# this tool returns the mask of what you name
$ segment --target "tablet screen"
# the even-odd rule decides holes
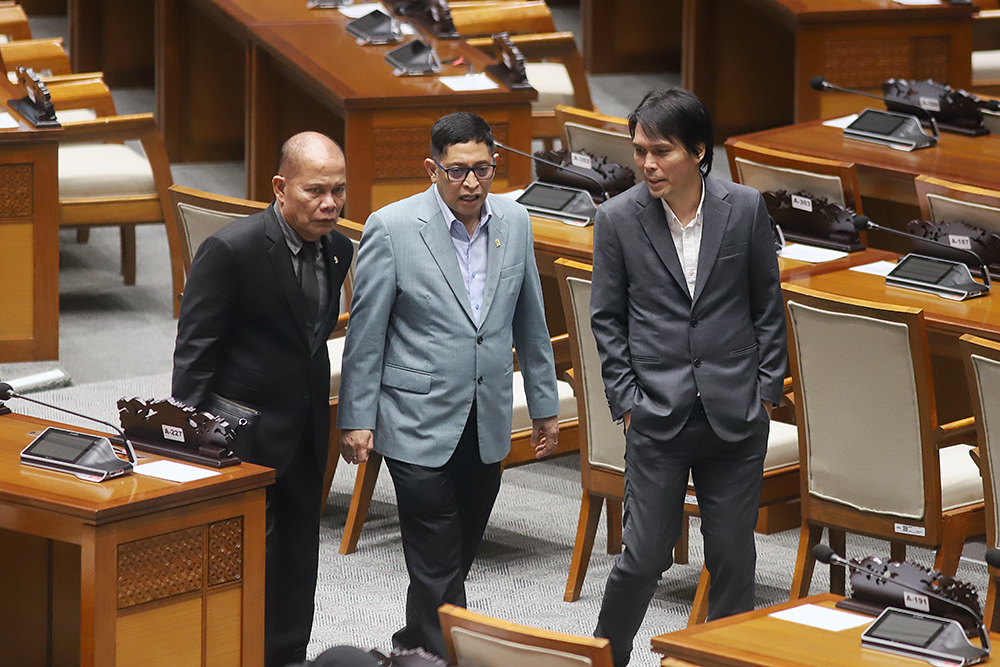
[[[100,437],[56,429],[50,427],[38,437],[28,448],[24,450],[26,454],[70,463],[77,462]]]

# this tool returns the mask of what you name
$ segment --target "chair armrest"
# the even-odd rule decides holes
[[[103,117],[92,120],[72,122],[63,124],[64,136],[59,140],[63,143],[98,142],[117,142],[131,140],[142,140],[153,134],[159,134],[155,119],[152,113],[121,115]]]
[[[48,39],[38,39],[14,41],[4,44],[0,44],[0,55],[7,71],[13,71],[16,67],[21,66],[34,69],[35,71],[48,70],[53,74],[72,74],[69,58],[64,48],[61,37]]]
[[[576,383],[575,372],[573,368],[569,368],[564,371],[563,376],[563,380],[573,388],[574,396],[576,393]]]
[[[547,58],[557,58],[572,51],[576,51],[576,46],[572,32],[550,32],[548,33],[520,34],[509,35],[510,42],[519,49],[528,61],[535,61]],[[497,56],[492,36],[467,38],[465,42],[496,59]]]
[[[977,437],[975,420],[972,416],[966,418],[940,425],[934,430],[933,435],[935,443],[939,448],[951,446],[957,444],[974,444],[978,441]]]
[[[50,94],[50,98],[56,110],[81,109],[93,109],[99,117],[116,115],[115,105],[110,90],[104,82],[98,78],[50,77],[43,80],[46,84]]]

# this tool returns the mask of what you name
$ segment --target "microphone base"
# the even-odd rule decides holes
[[[6,415],[12,413],[12,410],[3,403],[0,403],[0,416]]]
[[[834,604],[837,608],[845,610],[875,617],[879,616],[886,608],[894,605],[883,605],[859,600],[851,598],[846,598]],[[949,618],[960,623],[967,637],[972,638],[977,638],[979,634],[978,628],[967,615],[956,615],[955,616],[947,615],[941,615],[945,618]]]

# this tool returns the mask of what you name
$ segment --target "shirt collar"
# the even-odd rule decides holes
[[[453,228],[457,224],[464,228],[466,226],[458,220],[454,213],[447,205],[441,196],[438,188],[436,184],[432,184],[432,189],[444,219],[449,228]],[[476,231],[477,234],[486,228],[492,216],[492,211],[488,195],[484,200],[479,222]]]
[[[285,239],[287,244],[293,255],[297,256],[302,249],[305,240],[286,222],[281,213],[277,201],[272,204],[274,214],[279,222],[279,226]]]
[[[690,224],[693,225],[699,225],[702,223],[703,211],[706,189],[706,184],[702,176],[701,198],[694,218]],[[670,207],[665,199],[660,199],[665,212],[668,223],[671,226],[683,230],[679,220]]]

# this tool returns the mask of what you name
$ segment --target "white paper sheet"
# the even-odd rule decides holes
[[[937,5],[942,4],[940,0],[894,0],[895,3],[906,6],[918,6]]]
[[[822,123],[825,126],[834,127],[844,129],[858,118],[858,114],[851,114],[843,117],[827,120]]]
[[[0,112],[0,129],[16,129],[19,125],[17,121],[10,113],[6,112]]]
[[[870,617],[811,604],[807,604],[772,613],[771,617],[834,632],[869,624],[874,620]]]
[[[484,73],[453,76],[445,76],[439,77],[439,80],[453,90],[459,92],[498,89],[499,85],[491,79]]]
[[[868,264],[852,267],[849,269],[852,271],[885,277],[892,269],[896,267],[896,263],[883,260]]]
[[[139,465],[134,468],[135,473],[175,482],[184,482],[198,480],[219,475],[219,472],[173,461],[163,459]]]
[[[338,10],[345,16],[352,19],[356,19],[365,16],[373,11],[381,11],[382,13],[386,13],[383,7],[380,3],[363,3],[342,7],[341,6]]]
[[[519,189],[500,193],[491,193],[497,195],[516,200],[519,197],[524,193],[525,189]]]
[[[847,252],[831,249],[817,247],[804,244],[793,243],[785,246],[779,253],[780,256],[789,259],[813,263],[825,262],[843,258],[847,256]]]

